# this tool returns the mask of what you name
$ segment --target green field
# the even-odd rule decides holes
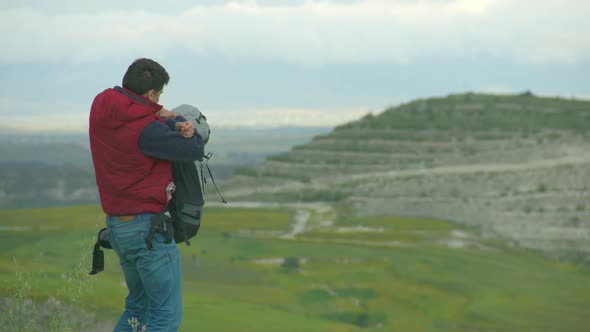
[[[181,331],[359,331],[369,329],[384,331],[587,331],[590,303],[590,270],[552,260],[533,252],[510,247],[494,239],[482,238],[469,229],[444,221],[382,217],[358,217],[340,214],[335,210],[319,210],[303,207],[309,214],[306,231],[291,238],[282,238],[297,220],[294,208],[266,209],[227,208],[207,207],[201,233],[191,247],[180,245],[183,258],[184,316]],[[123,306],[126,289],[116,255],[107,250],[105,272],[89,277],[92,239],[105,220],[98,206],[26,210],[0,210],[0,299],[5,299],[0,324],[4,328],[25,326],[22,330],[69,330],[73,331],[110,330]],[[41,312],[44,303],[52,303],[58,315],[46,320]],[[37,316],[25,312],[31,305],[29,299],[38,304]],[[76,313],[78,322],[60,313]],[[280,264],[286,256],[291,264]],[[332,223],[321,223],[331,217]]]

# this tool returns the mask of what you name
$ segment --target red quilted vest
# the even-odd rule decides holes
[[[159,213],[166,209],[168,202],[165,188],[172,179],[172,166],[171,162],[146,156],[140,151],[138,143],[141,132],[149,123],[155,120],[162,121],[155,113],[163,107],[141,96],[149,105],[136,101],[125,95],[113,89],[107,89],[95,97],[91,108],[89,122],[89,132],[90,144],[95,173],[103,211],[108,215],[134,215],[142,213]],[[134,95],[128,90],[124,90],[129,94]]]

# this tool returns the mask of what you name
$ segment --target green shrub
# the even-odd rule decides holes
[[[298,269],[300,266],[299,258],[297,257],[286,257],[281,265],[282,268],[291,269]]]

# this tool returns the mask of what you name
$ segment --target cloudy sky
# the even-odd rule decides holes
[[[160,102],[169,109],[185,102],[197,106],[208,116],[213,126],[336,125],[356,118],[370,111],[377,113],[389,106],[419,98],[467,91],[509,93],[532,90],[535,94],[590,99],[590,0],[366,0],[318,1],[314,0],[242,1],[205,0],[199,1],[125,0],[80,1],[76,0],[2,0],[0,4],[0,73],[0,114],[9,126],[32,130],[86,130],[89,107],[95,95],[104,89],[119,84],[126,68],[135,58],[148,57],[162,63],[172,77]]]

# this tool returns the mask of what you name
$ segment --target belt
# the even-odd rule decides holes
[[[127,216],[116,216],[118,217],[118,221],[121,222],[125,222],[133,220],[136,217],[133,215],[129,215]]]

